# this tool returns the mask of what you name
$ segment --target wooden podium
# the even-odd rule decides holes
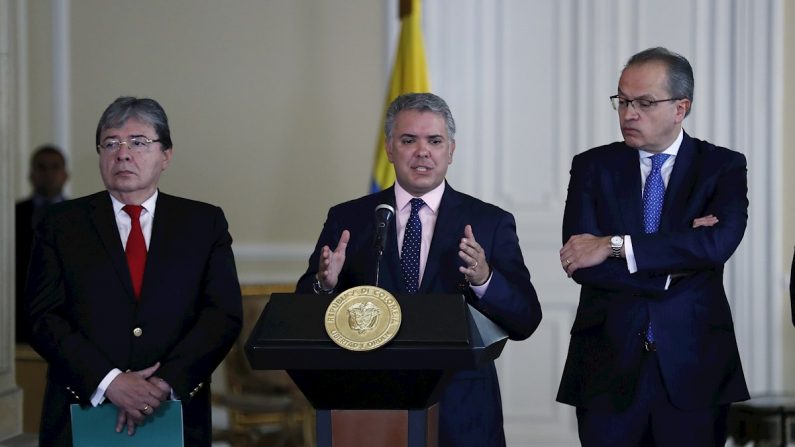
[[[246,355],[253,369],[285,369],[317,411],[317,438],[319,447],[377,446],[382,447],[436,447],[438,443],[438,401],[447,382],[456,371],[476,368],[499,357],[508,336],[494,323],[466,303],[463,295],[401,295],[396,297],[401,306],[402,324],[394,339],[381,348],[371,351],[348,351],[336,345],[325,332],[324,314],[334,295],[273,294],[246,342]]]

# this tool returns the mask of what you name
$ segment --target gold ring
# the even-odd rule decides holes
[[[564,265],[567,266],[572,263],[571,262],[569,259],[568,260],[567,258],[564,262]]]
[[[477,262],[479,261],[475,261],[475,262],[470,268],[471,270],[475,270],[477,267],[479,263]]]

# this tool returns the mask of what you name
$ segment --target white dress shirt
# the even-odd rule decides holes
[[[664,163],[661,168],[661,174],[666,190],[679,149],[683,140],[683,131],[681,128],[679,134],[672,144],[661,153],[671,155]],[[652,166],[651,157],[657,154],[638,149],[641,177],[641,196],[643,193],[643,189],[645,185],[646,179],[651,171]],[[630,274],[634,273],[638,271],[637,265],[632,244],[631,236],[625,234],[624,239],[625,253],[628,269]],[[665,288],[667,289],[670,284],[670,276],[669,274]]]
[[[446,182],[442,182],[439,186],[420,197],[426,204],[419,210],[419,216],[422,226],[422,233],[420,251],[420,262],[419,283],[421,285],[428,256],[440,205],[444,192]],[[402,256],[402,248],[405,229],[410,216],[411,208],[410,202],[413,196],[400,186],[398,182],[394,182],[396,206],[396,224],[398,251],[399,256]],[[485,294],[492,277],[491,273],[485,283],[480,285],[469,285],[479,299]],[[462,232],[459,238],[465,237]]]

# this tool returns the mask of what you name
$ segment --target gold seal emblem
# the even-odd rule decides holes
[[[336,344],[345,349],[355,351],[366,351],[378,348],[390,341],[396,334],[401,324],[402,316],[399,304],[393,295],[386,290],[373,286],[357,286],[344,291],[337,296],[328,306],[325,313],[325,327],[329,336]]]

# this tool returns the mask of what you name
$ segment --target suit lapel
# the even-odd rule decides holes
[[[171,215],[173,211],[173,206],[169,206],[170,196],[159,191],[156,205],[155,214],[152,224],[152,229],[145,268],[140,301],[143,303],[149,288],[149,284],[157,284],[159,281],[157,277],[157,272],[164,272],[169,270],[165,268],[161,268],[158,263],[162,262],[164,250],[168,250],[167,242],[174,239],[168,235],[174,219]]]
[[[445,189],[439,208],[429,252],[418,293],[430,293],[432,285],[438,283],[437,278],[443,263],[443,255],[452,251],[458,253],[455,247],[463,234],[458,235],[462,213],[460,208],[462,203],[459,193],[446,184]],[[444,268],[456,268],[444,262]]]
[[[382,288],[390,290],[395,290],[399,293],[403,294],[407,293],[403,280],[398,252],[397,241],[396,218],[392,218],[389,224],[387,244],[381,260],[380,275],[379,283]]]
[[[625,231],[629,233],[643,230],[641,190],[641,178],[638,151],[625,145],[621,145],[616,154],[616,162],[612,170],[610,170],[615,188],[615,193],[618,198],[619,206]]]
[[[389,223],[387,242],[381,261],[379,276],[379,286],[384,289],[396,291],[401,294],[407,293],[404,285],[400,263],[397,244],[397,232],[396,225],[397,217],[394,216]],[[393,186],[381,192],[378,196],[377,204],[384,203],[390,204],[394,208],[396,215],[399,211],[396,206],[394,187]]]
[[[680,147],[675,160],[673,170],[669,179],[664,198],[663,208],[661,213],[660,226],[661,231],[669,230],[675,222],[679,222],[678,215],[685,210],[688,196],[692,188],[693,182],[695,178],[694,174],[697,170],[697,158],[695,149],[695,145],[691,137],[685,133]]]
[[[131,299],[134,300],[134,295],[131,278],[120,237],[114,214],[111,200],[108,192],[105,192],[96,194],[90,204],[92,208],[91,213],[91,220],[97,233],[105,248],[111,263],[119,276],[120,280]]]

